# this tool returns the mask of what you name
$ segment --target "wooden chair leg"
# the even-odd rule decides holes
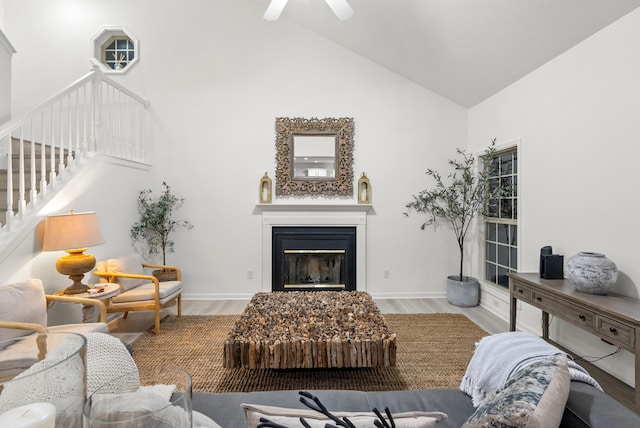
[[[123,319],[127,319],[128,315],[129,312],[127,311],[123,313]]]
[[[154,332],[157,336],[159,334],[160,330],[160,309],[158,306],[155,310],[155,327]]]
[[[181,306],[182,302],[182,298],[181,294],[179,295],[178,296],[177,314],[178,317],[182,316],[181,315],[182,310]]]

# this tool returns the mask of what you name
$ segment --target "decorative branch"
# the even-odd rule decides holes
[[[301,394],[300,402],[309,408],[324,415],[328,418],[335,422],[336,426],[329,423],[325,424],[325,428],[336,428],[340,427],[347,428],[356,428],[354,424],[346,417],[341,419],[332,414],[321,402],[317,397],[306,391],[299,391],[300,396]],[[395,423],[388,407],[386,406],[385,411],[389,424],[376,407],[372,409],[378,419],[373,422],[377,428],[395,428]],[[256,428],[291,428],[273,422],[266,418],[262,417]],[[310,426],[302,416],[300,421],[304,428],[311,428]],[[312,404],[309,400],[313,400]]]

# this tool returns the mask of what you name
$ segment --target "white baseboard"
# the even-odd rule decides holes
[[[249,300],[253,295],[253,293],[230,294],[212,293],[183,293],[183,300]],[[446,298],[446,293],[442,292],[421,292],[399,293],[386,293],[370,293],[374,299],[408,299],[431,298]]]
[[[205,301],[216,300],[250,300],[254,293],[232,294],[208,293],[183,293],[182,297],[184,301],[185,300],[201,300]]]

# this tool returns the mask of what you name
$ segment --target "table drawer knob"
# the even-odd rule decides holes
[[[617,329],[613,327],[610,327],[609,330],[610,332],[615,334],[617,333]]]
[[[578,316],[580,320],[584,321],[586,320],[586,316],[582,314],[581,314]]]
[[[542,301],[542,297],[536,297],[536,299],[539,303],[540,302]]]
[[[522,289],[518,289],[518,293],[523,294],[524,292],[524,290]]]

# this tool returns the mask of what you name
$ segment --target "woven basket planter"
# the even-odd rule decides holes
[[[177,272],[173,270],[158,269],[153,271],[152,274],[157,278],[159,282],[174,281],[178,280],[177,279]]]

